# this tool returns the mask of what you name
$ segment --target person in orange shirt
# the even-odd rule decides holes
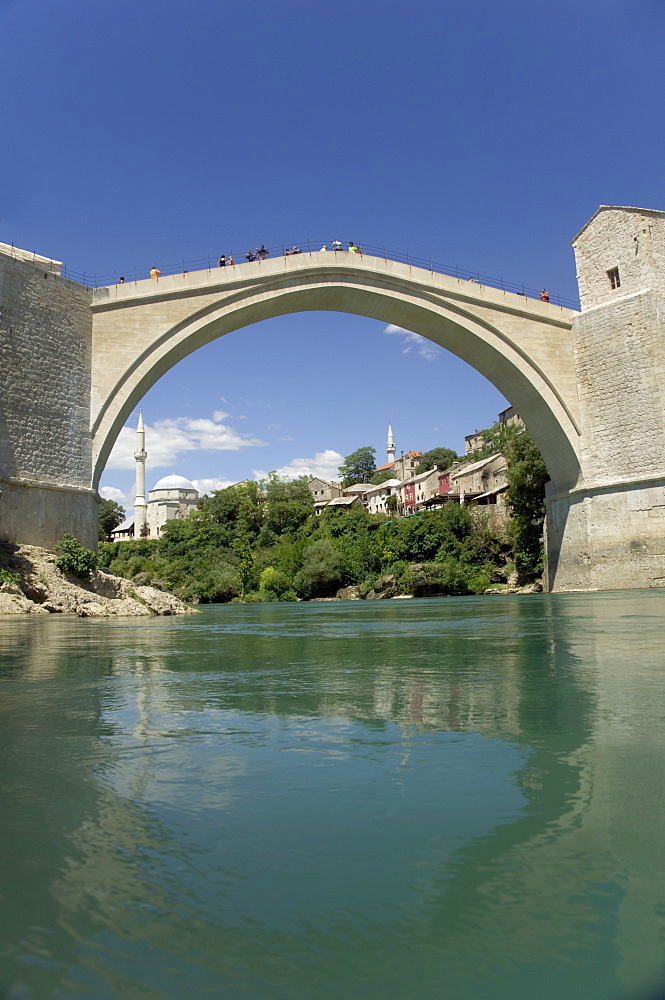
[[[156,279],[160,276],[161,272],[161,271],[158,270],[156,266],[152,266],[154,267],[150,270],[150,274],[151,278]]]

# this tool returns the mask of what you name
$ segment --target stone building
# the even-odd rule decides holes
[[[307,484],[313,498],[316,513],[320,514],[322,509],[333,499],[342,495],[341,485],[335,482],[330,482],[317,477],[312,477]]]
[[[451,471],[450,478],[450,492],[451,498],[456,495],[462,503],[469,500],[473,500],[477,502],[496,503],[507,487],[507,464],[505,456],[501,454],[497,454],[468,465],[463,465]]]
[[[361,495],[357,493],[353,494],[336,497],[327,502],[326,506],[331,507],[339,507],[344,509],[359,508],[363,508],[363,503]]]
[[[472,454],[476,451],[483,447],[485,443],[485,439],[482,432],[477,430],[470,434],[465,436],[465,454],[468,455]]]
[[[406,479],[402,482],[399,493],[399,512],[405,514],[413,513],[424,505],[429,500],[439,494],[439,479],[440,473],[439,469],[435,468]]]
[[[498,413],[498,422],[503,426],[515,426],[523,429],[525,426],[523,421],[513,406],[509,406]]]
[[[147,508],[147,520],[148,532],[147,537],[158,537],[164,524],[171,519],[185,516],[197,508],[199,493],[190,480],[178,475],[172,474],[160,479],[149,493]]]
[[[394,494],[398,494],[402,482],[398,479],[388,479],[377,485],[373,486],[365,492],[364,497],[366,508],[370,514],[390,514],[392,512],[388,505],[388,498]]]
[[[397,478],[402,480],[413,475],[422,458],[422,453],[415,451],[409,451],[401,456],[393,462],[389,462],[377,468],[375,472],[391,472],[391,478]]]

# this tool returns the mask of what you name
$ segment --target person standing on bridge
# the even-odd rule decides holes
[[[268,255],[269,255],[270,251],[262,244],[258,250],[258,255],[261,260],[265,260]]]
[[[227,266],[234,266],[234,257],[230,254],[227,259]]]
[[[353,241],[349,241],[349,251],[347,252],[355,253],[361,255],[362,255],[362,252],[359,247],[355,245]]]
[[[343,251],[343,247],[341,241],[337,240],[334,240],[331,245],[333,251]]]
[[[156,279],[161,275],[161,271],[155,266],[153,266],[153,267],[150,271],[150,277],[154,279]]]
[[[221,267],[225,267],[226,265],[226,257],[225,255],[221,255],[218,261],[218,266]]]
[[[250,250],[250,252],[249,250],[245,256],[245,257],[248,262],[253,262],[257,259],[254,253]]]
[[[541,291],[540,296],[540,300],[544,302],[549,302],[550,300],[549,295],[545,288],[542,288]]]

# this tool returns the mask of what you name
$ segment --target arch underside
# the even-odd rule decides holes
[[[473,311],[465,301],[423,289],[422,285],[382,281],[375,275],[361,280],[346,273],[331,281],[330,274],[294,278],[290,276],[212,296],[192,296],[193,307],[187,316],[170,323],[162,315],[155,323],[142,302],[124,305],[123,309],[145,311],[145,329],[133,342],[114,377],[101,387],[99,410],[92,419],[94,466],[93,485],[96,489],[113,444],[130,413],[162,375],[199,348],[231,332],[261,321],[294,312],[329,311],[355,314],[393,324],[420,335],[455,354],[487,378],[517,409],[540,449],[553,482],[560,489],[570,488],[579,481],[578,428],[564,394],[547,372],[547,361],[554,345],[562,352],[562,324],[550,326],[525,317],[516,320],[516,311],[490,309]],[[524,346],[533,325],[535,352]],[[522,334],[505,330],[520,321]],[[104,311],[92,321],[104,328]],[[182,309],[183,296],[172,298]]]

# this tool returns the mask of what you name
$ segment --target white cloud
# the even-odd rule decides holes
[[[220,477],[212,477],[214,478],[195,479],[191,481],[202,497],[205,494],[209,494],[216,490],[223,490],[234,484],[236,480],[230,480]]]
[[[110,486],[104,486],[99,489],[99,494],[103,499],[115,501],[127,511],[134,507],[134,496],[131,497],[118,488]]]
[[[151,468],[174,466],[182,453],[200,450],[223,451],[238,451],[244,448],[266,446],[261,439],[242,434],[221,421],[228,415],[218,410],[213,413],[212,419],[181,417],[156,421],[153,426],[146,425],[146,450],[148,454],[148,462]],[[136,440],[135,428],[125,426],[121,430],[107,463],[106,469],[135,469],[134,453]]]
[[[402,353],[410,353],[413,349],[421,357],[429,361],[433,361],[437,359],[441,352],[442,348],[423,337],[419,335],[389,323],[384,330],[384,334],[392,335],[395,334],[401,336],[404,346]]]
[[[296,458],[284,466],[275,470],[278,476],[285,479],[293,479],[301,476],[318,477],[328,480],[335,480],[339,479],[338,468],[344,461],[344,456],[330,448],[315,454],[313,458]],[[268,473],[262,470],[253,470],[254,479],[263,479],[267,477]]]

